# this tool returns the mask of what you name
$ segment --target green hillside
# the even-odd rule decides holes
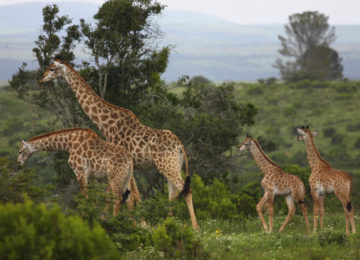
[[[274,142],[275,149],[267,154],[280,165],[289,164],[298,164],[304,167],[308,167],[304,142],[297,142],[296,128],[309,124],[311,130],[319,132],[319,135],[314,139],[322,157],[334,167],[348,171],[355,176],[355,184],[360,182],[360,118],[359,114],[360,108],[360,82],[325,83],[304,81],[292,85],[276,84],[257,84],[237,83],[237,96],[239,100],[253,103],[258,109],[258,113],[255,119],[255,124],[245,131],[250,133],[255,138],[260,136],[268,142]],[[239,173],[244,174],[250,171],[258,171],[251,159],[239,154]]]

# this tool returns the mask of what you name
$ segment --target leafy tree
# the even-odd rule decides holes
[[[18,72],[14,74],[11,81],[9,81],[10,85],[19,93],[19,97],[25,101],[30,103],[35,104],[52,112],[63,127],[75,126],[84,123],[80,107],[75,101],[70,88],[66,86],[64,81],[59,81],[56,87],[54,82],[48,82],[45,86],[33,85],[50,64],[52,59],[56,54],[60,54],[64,60],[70,62],[74,60],[75,56],[73,51],[76,43],[80,38],[79,25],[71,25],[71,19],[67,16],[58,16],[59,8],[55,5],[49,5],[43,8],[43,21],[42,32],[35,42],[36,46],[33,50],[40,68],[33,72],[26,70],[26,63],[23,63]],[[39,91],[33,92],[34,88],[39,89]]]
[[[156,49],[156,43],[160,33],[157,27],[151,20],[152,16],[159,15],[162,11],[164,6],[155,1],[149,0],[117,0],[105,2],[94,16],[95,22],[93,26],[81,19],[81,28],[85,39],[85,43],[89,50],[94,60],[96,66],[88,79],[92,86],[99,92],[100,96],[112,103],[129,108],[144,100],[148,89],[155,89],[160,81],[160,74],[164,72],[167,65],[169,52],[169,47],[164,47],[160,49]]]
[[[287,81],[296,81],[304,79],[312,79],[327,80],[340,79],[342,75],[341,59],[336,51],[328,46],[335,40],[335,28],[328,25],[328,17],[318,12],[306,11],[308,12],[298,13],[289,16],[289,24],[285,26],[286,37],[279,36],[282,47],[278,52],[286,58],[285,64],[282,59],[278,59],[274,66],[278,68],[283,79]],[[296,59],[291,61],[291,58]]]

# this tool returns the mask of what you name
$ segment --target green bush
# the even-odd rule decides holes
[[[163,223],[156,228],[153,229],[152,236],[152,240],[155,248],[159,251],[163,252],[166,259],[207,259],[208,255],[200,241],[200,239],[195,236],[193,229],[189,226],[180,223],[176,221],[172,218],[167,218]]]
[[[6,203],[9,202],[23,202],[23,194],[25,193],[32,199],[38,201],[42,200],[45,196],[47,191],[48,186],[42,187],[36,185],[36,177],[33,170],[25,167],[20,169],[17,163],[7,158],[0,158],[0,202]]]
[[[78,216],[64,216],[59,207],[54,206],[47,210],[44,204],[36,205],[27,198],[23,204],[12,204],[0,205],[0,259],[100,259],[119,259],[119,255],[114,245],[99,224],[94,222],[92,228]]]

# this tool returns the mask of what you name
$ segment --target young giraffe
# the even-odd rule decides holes
[[[190,188],[190,177],[188,171],[188,162],[184,147],[178,137],[169,130],[153,129],[142,124],[132,112],[126,109],[118,107],[107,102],[97,95],[79,74],[68,63],[63,63],[60,59],[56,58],[43,75],[39,82],[44,83],[60,77],[64,77],[70,86],[84,111],[106,137],[107,141],[124,146],[130,152],[134,162],[134,168],[138,170],[149,170],[155,168],[168,180],[169,200],[173,200],[180,194],[184,195],[190,216],[193,228],[198,229],[199,227],[197,223],[193,207],[192,198],[192,192]],[[185,163],[187,176],[184,183],[180,173],[183,163],[185,157]],[[131,180],[131,194],[138,193],[133,177]]]
[[[18,160],[22,165],[26,162],[33,153],[37,151],[53,151],[64,150],[69,152],[69,157],[68,162],[75,174],[82,192],[86,197],[86,192],[87,178],[92,175],[98,178],[107,176],[108,180],[108,192],[111,191],[115,198],[113,212],[114,216],[120,208],[121,200],[126,201],[128,208],[132,210],[132,205],[126,198],[130,192],[128,191],[130,179],[133,173],[133,164],[131,155],[125,148],[103,140],[95,133],[89,129],[73,128],[48,133],[31,138],[26,142],[22,139],[21,147],[19,151]]]
[[[324,204],[324,198],[326,193],[334,192],[337,197],[341,202],[344,209],[346,221],[346,233],[349,233],[349,221],[351,224],[353,234],[356,230],[354,219],[354,209],[350,200],[352,189],[352,177],[346,172],[332,168],[329,163],[322,159],[312,137],[317,135],[317,132],[311,132],[308,126],[297,129],[298,135],[298,141],[304,140],[306,145],[307,158],[311,169],[311,174],[309,180],[310,187],[314,205],[313,209],[314,215],[314,225],[313,230],[317,231],[317,220],[320,215],[320,229],[323,228]]]
[[[286,201],[288,208],[288,214],[284,222],[280,228],[279,232],[283,231],[296,210],[294,203],[294,199],[299,206],[304,216],[307,229],[309,233],[309,225],[307,213],[307,207],[304,202],[305,194],[306,193],[305,186],[301,179],[298,177],[285,172],[265,154],[258,142],[250,137],[248,135],[245,141],[237,147],[239,151],[249,149],[256,163],[264,175],[261,183],[265,193],[264,195],[256,207],[258,213],[262,222],[265,232],[272,232],[272,220],[274,212],[274,196],[277,195],[285,196]],[[264,217],[262,211],[267,204],[269,219],[269,230]]]

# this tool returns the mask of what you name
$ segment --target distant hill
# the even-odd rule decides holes
[[[277,71],[272,66],[278,55],[277,51],[280,47],[278,35],[283,34],[283,25],[238,25],[217,17],[196,12],[165,10],[161,17],[156,19],[164,36],[160,44],[165,45],[171,44],[175,46],[170,58],[170,62],[167,70],[162,77],[170,82],[185,74],[192,76],[197,75],[202,75],[214,81],[232,80],[237,81],[254,81],[260,78],[265,78],[273,76],[278,76]],[[8,80],[24,60],[28,63],[30,68],[36,67],[36,63],[31,50],[41,29],[42,19],[42,9],[47,3],[29,3],[4,6],[0,6],[0,80]],[[357,69],[360,65],[360,25],[336,25],[337,42],[332,46],[339,52],[343,59],[344,71],[345,76],[351,79],[360,79],[360,73]],[[96,4],[86,3],[54,2],[58,5],[62,15],[66,14],[77,23],[81,17],[90,20],[99,8]],[[77,53],[78,58],[86,58],[80,47]]]

